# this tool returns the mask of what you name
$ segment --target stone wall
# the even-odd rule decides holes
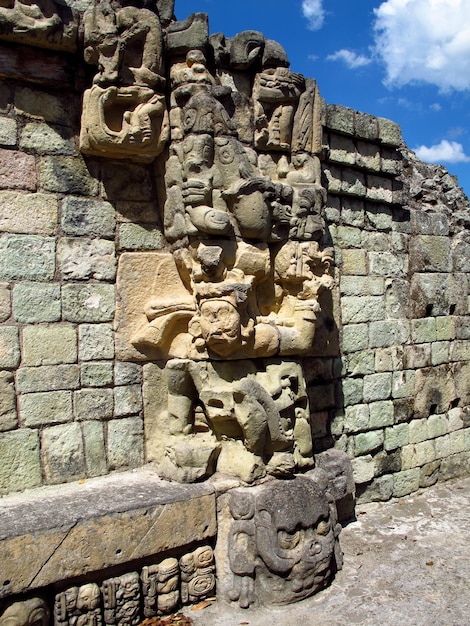
[[[468,271],[469,263],[468,200],[444,168],[422,164],[403,144],[399,127],[391,122],[342,107],[328,105],[326,109],[324,139],[327,155],[323,166],[329,193],[326,211],[330,234],[337,254],[340,294],[338,317],[341,336],[341,376],[336,379],[336,414],[330,425],[330,432],[335,446],[346,451],[352,459],[359,500],[383,500],[408,494],[437,480],[466,474],[469,470],[470,431],[469,410],[470,391],[469,295]],[[329,440],[324,431],[318,445],[328,445]]]
[[[2,494],[50,484],[59,484],[144,465],[150,459],[145,450],[141,363],[117,361],[114,350],[115,280],[118,260],[123,251],[151,251],[167,248],[161,229],[161,212],[155,186],[155,166],[83,157],[78,149],[82,92],[92,79],[80,57],[2,42],[0,109],[0,387],[0,490]],[[409,493],[438,479],[469,472],[470,431],[468,427],[470,365],[468,273],[469,269],[468,202],[445,169],[419,163],[402,142],[399,128],[391,122],[330,104],[324,108],[323,173],[328,199],[325,211],[330,240],[336,251],[338,287],[323,308],[326,312],[315,342],[315,356],[304,361],[309,388],[313,430],[317,451],[336,445],[352,457],[360,499],[384,499]]]

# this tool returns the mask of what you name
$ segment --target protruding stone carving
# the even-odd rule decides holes
[[[294,480],[271,481],[249,489],[235,489],[228,496],[228,513],[230,517],[227,538],[222,538],[217,548],[219,557],[228,559],[230,573],[219,588],[225,598],[237,602],[244,609],[254,604],[288,604],[308,597],[327,585],[337,566],[335,552],[339,530],[334,502],[326,490],[327,476],[320,470],[314,470],[303,476],[296,476]]]
[[[77,587],[73,587],[66,590],[56,596],[54,608],[54,622],[55,626],[102,626],[101,596],[99,587],[94,582]]]
[[[85,59],[88,63],[99,66],[94,81],[94,86],[85,92],[83,106],[80,145],[82,151],[86,154],[116,158],[130,158],[138,161],[151,162],[163,149],[169,137],[169,124],[163,92],[165,81],[163,74],[163,36],[159,16],[150,10],[129,5],[113,3],[104,0],[85,12],[84,21]]]
[[[190,553],[185,555],[180,559],[181,581],[181,599],[183,604],[194,603],[198,602],[212,595],[215,590],[215,573],[214,556],[212,548],[208,546],[203,546]]]
[[[73,52],[76,47],[78,19],[77,13],[64,3],[53,0],[38,0],[34,2],[26,0],[13,0],[2,3],[0,7],[0,39],[10,40],[19,43],[39,47]]]
[[[157,565],[149,566],[144,567],[142,571],[142,591],[144,599],[144,614],[147,618],[162,614],[166,614],[170,613],[178,607],[180,599],[180,595],[179,564],[177,558],[167,558]]]
[[[121,576],[103,581],[102,589],[104,612],[104,621],[106,626],[137,626],[140,622],[140,603],[141,599],[140,584],[140,579],[138,573],[132,572]]]
[[[15,602],[8,607],[0,616],[0,626],[48,626],[50,613],[47,603],[41,598],[35,597],[26,600]]]

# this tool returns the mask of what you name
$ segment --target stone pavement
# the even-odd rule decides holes
[[[344,566],[328,589],[305,601],[288,607],[250,610],[235,609],[218,602],[200,611],[185,610],[196,626],[236,626],[243,624],[254,626],[337,626],[351,625],[372,626],[469,626],[470,620],[470,478],[440,484],[402,499],[388,503],[369,504],[356,507],[357,521],[350,524],[341,532],[341,543],[344,553]]]

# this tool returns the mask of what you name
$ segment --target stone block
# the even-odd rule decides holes
[[[415,381],[416,376],[414,370],[405,370],[400,372],[393,372],[392,385],[392,396],[395,400],[395,398],[409,398],[414,395]]]
[[[118,241],[120,250],[134,250],[138,251],[151,250],[161,250],[165,245],[165,241],[163,235],[156,225],[128,223],[119,225]]]
[[[18,330],[16,326],[2,326],[0,329],[0,368],[13,369],[17,367],[20,361],[20,352]]]
[[[113,365],[111,362],[101,361],[91,361],[82,363],[80,369],[80,378],[83,387],[105,387],[111,385],[113,381]]]
[[[82,434],[80,424],[76,423],[57,425],[43,430],[41,436],[43,459],[43,468],[46,481],[49,484],[55,484],[73,481],[85,477],[86,473],[86,469]]]
[[[57,230],[57,226],[58,204],[56,196],[50,194],[38,193],[31,194],[27,193],[8,191],[0,191],[0,231],[19,234],[29,234],[54,235]]]
[[[378,252],[369,251],[369,263],[370,273],[373,275],[396,278],[405,276],[407,271],[406,258],[404,255],[400,255],[385,251],[376,251]]]
[[[402,468],[405,470],[423,466],[436,460],[436,452],[434,442],[433,440],[429,441],[423,441],[417,444],[404,446],[402,449]]]
[[[447,457],[451,454],[451,450],[450,435],[447,434],[442,436],[435,439],[434,442],[436,454],[436,459],[442,459]]]
[[[467,451],[462,453],[452,455],[442,460],[439,473],[440,479],[447,480],[454,478],[465,477],[469,475],[470,469],[470,458]]]
[[[392,211],[390,207],[380,204],[367,203],[366,208],[366,215],[369,223],[374,229],[378,230],[389,231],[392,227]]]
[[[0,145],[7,147],[12,147],[16,145],[17,139],[17,121],[14,119],[2,116],[0,118]]]
[[[375,470],[375,476],[379,476],[385,474],[389,474],[398,472],[402,470],[401,450],[398,449],[392,452],[380,451],[374,456]]]
[[[468,316],[456,316],[453,318],[455,321],[455,338],[461,340],[466,340],[470,339],[470,324],[468,324]],[[440,319],[439,317],[435,320]]]
[[[24,394],[19,397],[19,413],[23,424],[28,427],[37,427],[56,424],[61,424],[73,421],[72,406],[72,392],[67,390],[62,391],[52,391]]]
[[[65,234],[75,236],[94,236],[113,239],[116,225],[116,218],[114,208],[109,202],[98,200],[69,196],[63,200],[62,217],[62,227]]]
[[[410,326],[408,321],[402,320],[389,320],[385,321],[374,321],[369,324],[369,346],[372,348],[382,348],[406,343],[409,337],[410,331]]]
[[[452,432],[464,428],[465,424],[464,420],[465,414],[461,408],[457,407],[449,410],[447,414],[448,432]]]
[[[338,167],[333,165],[329,165],[323,168],[323,173],[325,177],[326,181],[326,187],[329,193],[341,193],[341,169]]]
[[[355,135],[371,141],[378,140],[378,118],[366,113],[355,111],[354,114],[354,129]]]
[[[440,460],[431,462],[425,465],[420,468],[420,488],[426,488],[431,486],[436,483],[439,477],[439,472],[441,464]]]
[[[403,167],[403,160],[401,155],[396,149],[383,147],[381,149],[381,169],[382,173],[393,176],[397,177],[401,174]]]
[[[5,494],[16,491],[21,491],[41,485],[42,479],[40,461],[39,438],[37,430],[21,429],[9,432],[0,433],[0,494]],[[5,574],[5,568],[9,568],[15,560],[11,554],[9,559],[2,556],[2,574],[5,580],[9,578]],[[23,558],[28,559],[30,550],[25,549]],[[2,518],[5,519],[5,513],[3,509]],[[2,540],[4,535],[2,532]]]
[[[356,484],[363,484],[369,482],[374,478],[374,474],[375,468],[373,459],[371,455],[367,455],[352,459],[351,461],[353,469],[353,474],[354,480]]]
[[[367,267],[367,256],[365,250],[353,249],[348,250],[341,250],[341,256],[342,260],[341,265],[341,274],[345,276],[366,276],[368,272]]]
[[[353,434],[367,430],[369,423],[369,406],[366,404],[356,404],[358,405],[349,406],[345,408],[344,418],[342,422],[343,424],[343,429],[346,434]]]
[[[11,296],[10,287],[8,283],[0,283],[0,322],[4,322],[10,317],[11,313]]]
[[[51,391],[73,389],[77,389],[80,385],[78,365],[46,365],[39,367],[22,367],[17,370],[16,377],[16,383],[19,394],[24,394],[47,391]]]
[[[64,238],[59,241],[58,248],[58,264],[61,275],[64,280],[81,280],[92,279],[110,281],[114,279],[116,274],[116,268],[115,247],[114,242],[102,239],[84,239]]]
[[[465,430],[457,430],[459,431],[450,432],[449,434],[451,454],[455,454],[466,451],[466,445]]]
[[[431,365],[439,365],[444,364],[449,362],[450,348],[450,342],[446,341],[440,341],[432,344],[431,349]]]
[[[411,280],[411,285],[410,296],[412,312],[413,317],[420,318],[435,316],[465,315],[467,311],[468,280],[466,274],[456,274],[452,275],[441,273],[413,273]]]
[[[340,105],[327,105],[327,118],[326,123],[328,128],[338,131],[345,134],[354,135],[354,110]]]
[[[154,197],[154,186],[153,179],[148,167],[137,164],[132,164],[127,161],[119,162],[108,162],[108,166],[103,172],[103,183],[106,194],[109,200],[114,203],[116,201],[149,202],[153,201]]]
[[[384,372],[386,373],[381,373],[366,375],[364,378],[363,397],[365,402],[371,402],[379,400],[386,400],[391,397],[392,383],[392,372]]]
[[[342,381],[342,387],[343,403],[345,407],[355,404],[359,404],[363,402],[363,382],[362,378],[347,378]]]
[[[383,297],[377,296],[344,296],[341,300],[342,320],[344,324],[355,324],[364,323],[381,320],[385,317],[385,305]]]
[[[401,423],[385,429],[385,433],[384,448],[387,451],[392,451],[407,445],[409,442],[409,423]]]
[[[367,189],[366,179],[364,174],[356,170],[345,168],[342,173],[341,188],[341,192],[346,194],[362,198],[366,197]]]
[[[421,419],[416,419],[411,421],[409,425],[409,440],[410,444],[415,444],[426,440],[431,437],[428,432],[427,425],[428,421],[425,417]]]
[[[143,423],[141,417],[126,417],[108,422],[107,437],[107,454],[109,469],[130,468],[142,466],[144,459],[144,444]]]
[[[428,435],[430,439],[434,439],[446,435],[448,432],[448,423],[446,415],[431,415],[427,420],[427,429]]]
[[[335,235],[334,239],[336,244],[341,248],[360,248],[362,244],[361,233],[361,229],[350,226],[338,226],[335,231]]]
[[[82,323],[105,322],[112,320],[114,315],[115,303],[114,285],[102,284],[93,284],[68,284],[63,286],[62,291],[62,311],[63,319],[72,322]]]
[[[35,156],[16,151],[8,150],[0,148],[0,189],[21,189],[31,191],[36,191],[37,181]]]
[[[21,132],[19,145],[20,149],[42,155],[72,155],[76,152],[72,130],[62,126],[53,127],[49,124],[38,122],[30,122],[25,124]]]
[[[410,317],[409,288],[409,282],[406,280],[386,278],[385,281],[385,305],[387,318],[398,319],[406,319]]]
[[[366,198],[377,202],[386,203],[393,203],[393,188],[392,181],[388,178],[376,175],[369,174],[367,175],[366,190]],[[388,220],[388,227],[391,228],[391,220]]]
[[[39,179],[40,187],[46,191],[68,194],[84,195],[89,196],[96,196],[99,188],[98,181],[89,171],[82,157],[64,156],[44,156],[40,158],[39,169]]]
[[[342,276],[340,280],[340,286],[341,294],[348,296],[376,296],[384,294],[384,279],[381,277],[355,276]]]
[[[86,420],[104,420],[112,418],[114,405],[112,389],[90,388],[83,388],[74,392],[74,410],[75,420],[81,421]]]
[[[470,243],[463,238],[459,240],[454,240],[452,247],[453,267],[454,271],[459,272],[470,272]]]
[[[393,489],[393,475],[385,475],[374,479],[361,496],[357,498],[356,502],[360,504],[364,502],[376,502],[387,501],[392,497]]]
[[[142,365],[136,363],[124,362],[116,362],[114,369],[114,382],[116,386],[125,385],[138,384],[142,383],[143,374],[142,369]]]
[[[395,424],[400,424],[409,421],[413,416],[413,408],[414,402],[413,398],[407,397],[409,398],[393,399],[394,409],[394,420]]]
[[[393,496],[396,497],[402,497],[418,490],[420,483],[420,468],[414,468],[412,469],[400,472],[394,475]]]
[[[33,283],[19,283],[14,286],[13,293],[13,314],[16,321],[28,324],[44,322],[55,322],[61,320],[61,288],[59,284]]]
[[[374,232],[363,230],[361,234],[361,247],[369,251],[373,251],[377,252],[382,251],[390,251],[391,246],[390,237],[389,233],[379,232]]]
[[[408,345],[404,346],[403,367],[407,369],[416,369],[430,366],[432,364],[431,351],[431,343],[422,343],[417,345]]]
[[[77,361],[77,335],[75,327],[67,324],[58,324],[54,325],[48,325],[26,326],[23,330],[23,366],[29,366],[54,365],[73,363]]]
[[[414,343],[420,343],[433,342],[437,340],[436,333],[436,318],[431,317],[427,317],[427,318],[411,320],[411,338]]]
[[[21,497],[3,499],[2,506],[0,557],[3,580],[11,580],[7,591],[11,594],[44,587],[72,579],[87,579],[98,572],[114,567],[122,568],[122,564],[177,550],[184,546],[210,539],[216,534],[216,509],[214,491],[206,485],[182,485],[162,481],[151,470],[139,470],[62,486],[60,489],[50,487]]]
[[[157,208],[154,202],[116,201],[116,218],[119,223],[125,223],[158,224],[158,213]]]
[[[416,370],[414,397],[414,411],[416,417],[427,417],[431,414],[440,413],[444,413],[460,395],[459,389],[457,387],[459,380],[458,374],[453,367],[442,365],[434,367]],[[468,388],[468,378],[466,387]]]
[[[114,349],[113,330],[110,324],[81,324],[79,327],[79,356],[81,361],[90,361],[106,359],[112,359],[114,356]]]
[[[371,453],[381,448],[384,442],[384,430],[376,430],[363,433],[360,433],[354,436],[354,448],[356,457]]]
[[[455,340],[451,342],[450,341],[449,358],[450,361],[470,361],[470,340]]]
[[[106,453],[103,429],[103,424],[91,421],[82,423],[82,427],[87,473],[87,477],[93,477],[103,475],[107,473]]]
[[[382,143],[387,145],[399,147],[403,142],[400,126],[396,123],[386,118],[379,117],[377,118],[378,130],[378,138]]]
[[[380,147],[376,144],[359,140],[357,141],[356,162],[356,166],[358,167],[367,169],[371,171],[380,171],[381,167]]]
[[[0,239],[0,280],[50,281],[54,278],[55,268],[55,239],[36,235],[19,235],[7,234]]]
[[[19,87],[15,90],[14,99],[15,109],[19,113],[28,118],[35,118],[42,119],[49,122],[65,125],[70,125],[72,117],[77,117],[78,112],[75,98],[71,94],[65,93],[47,93],[39,91],[37,88],[32,89],[28,87]]]
[[[328,157],[330,161],[337,162],[344,164],[351,165],[355,165],[355,156],[356,150],[352,138],[347,137],[333,133],[330,136],[329,148],[330,148]]]
[[[452,268],[451,241],[448,237],[444,237],[428,235],[418,235],[410,240],[410,270],[414,272],[450,272]]]
[[[456,334],[456,318],[453,316],[440,316],[435,318],[436,336],[436,341],[442,341],[451,340],[455,338]]]
[[[376,429],[383,428],[387,426],[392,426],[394,423],[394,406],[392,401],[376,401],[378,402],[373,402],[368,405],[370,414],[369,423],[369,428]]]
[[[371,374],[375,372],[375,358],[374,351],[370,350],[366,351],[360,351],[349,354],[345,360],[347,365],[346,371],[348,375],[354,376]]]
[[[0,432],[12,430],[16,428],[18,423],[16,404],[16,397],[14,383],[14,378],[11,372],[0,370]]]
[[[333,383],[328,384],[323,384],[312,386],[309,391],[310,405],[310,410],[318,412],[333,408],[335,405],[336,400],[335,395],[335,387]]]
[[[403,346],[393,346],[388,348],[382,348],[375,350],[375,369],[377,373],[390,371],[394,372],[403,369]]]

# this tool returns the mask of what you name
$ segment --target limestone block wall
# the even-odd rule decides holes
[[[144,465],[147,461],[141,363],[116,361],[114,348],[115,280],[118,261],[122,251],[154,251],[167,247],[162,234],[154,166],[85,157],[78,152],[82,92],[92,79],[73,55],[36,51],[3,43],[1,48],[6,60],[1,69],[0,108],[0,495],[48,484],[59,484]],[[331,298],[331,313],[319,328],[314,355],[304,360],[312,411],[312,427],[317,451],[333,446],[346,450],[353,460],[358,497],[365,500],[399,497],[437,480],[470,472],[470,435],[468,411],[470,387],[468,202],[445,169],[419,163],[403,144],[398,126],[388,121],[332,105],[325,106],[323,172],[328,198],[325,214],[329,237],[336,250],[338,287]],[[35,59],[19,65],[17,58]]]
[[[329,192],[326,214],[337,257],[340,297],[338,317],[341,339],[341,376],[335,379],[336,414],[318,442],[319,446],[331,444],[346,451],[352,459],[359,500],[385,500],[410,493],[437,480],[467,474],[470,466],[470,389],[468,201],[444,168],[422,164],[403,146],[399,127],[389,121],[337,106],[326,106],[324,143],[326,147],[324,172]]]

